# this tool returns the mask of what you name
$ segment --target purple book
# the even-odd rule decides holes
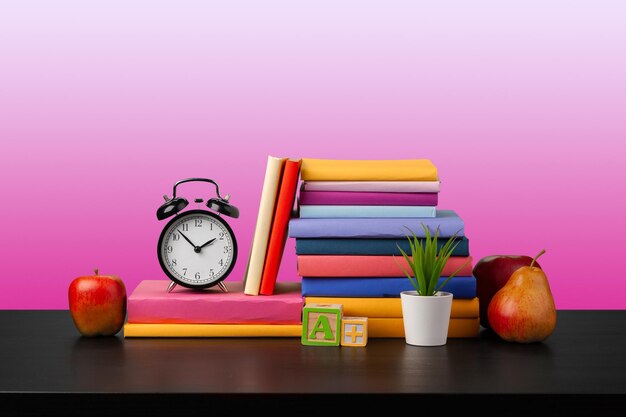
[[[420,238],[426,236],[422,224],[432,233],[439,227],[439,236],[443,238],[452,237],[456,232],[458,237],[464,237],[464,221],[452,210],[437,210],[436,217],[430,218],[299,218],[291,219],[289,223],[289,236],[297,238],[405,238],[410,229]]]
[[[399,206],[436,206],[438,202],[438,193],[398,193],[376,192],[365,192],[301,191],[299,200],[301,205],[376,205]]]

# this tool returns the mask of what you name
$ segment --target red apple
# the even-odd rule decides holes
[[[117,334],[125,322],[127,300],[125,286],[122,280],[117,276],[99,275],[96,268],[95,275],[78,277],[71,282],[69,289],[69,308],[76,327],[83,336],[111,336]]]
[[[547,278],[543,270],[533,266],[534,259],[530,266],[520,268],[513,273],[505,286],[494,295],[488,307],[488,319],[493,331],[506,341],[524,343],[529,343],[542,341],[552,334],[556,325],[556,312],[555,305]],[[536,258],[544,254],[545,250],[538,254]]]
[[[507,282],[511,276],[517,269],[530,265],[533,259],[527,256],[505,255],[496,255],[483,258],[474,266],[473,274],[476,279],[477,291],[477,295],[479,299],[480,317],[481,325],[486,328],[490,328],[488,320],[487,310],[492,298]],[[534,264],[540,268],[539,264]]]

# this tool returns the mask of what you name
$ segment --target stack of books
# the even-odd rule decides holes
[[[404,337],[400,292],[414,289],[402,270],[410,270],[399,248],[410,254],[410,247],[406,236],[412,232],[423,239],[425,226],[433,233],[439,229],[440,245],[456,234],[458,243],[442,274],[442,280],[463,265],[462,269],[441,289],[454,295],[449,332],[449,337],[476,337],[479,331],[479,309],[468,241],[464,234],[464,222],[454,211],[437,209],[440,184],[436,167],[428,160],[361,161],[302,159],[301,175],[303,182],[299,197],[299,217],[290,220],[288,236],[296,238],[296,251],[298,262],[298,273],[302,278],[302,293],[308,303],[324,303],[343,304],[344,315],[369,317],[369,337]]]
[[[179,286],[169,293],[165,292],[170,281],[162,280],[146,280],[141,282],[128,298],[128,318],[124,328],[124,337],[299,337],[301,333],[301,317],[303,301],[299,282],[283,282],[276,284],[273,297],[250,297],[244,294],[242,282],[224,282],[230,292],[224,293],[218,289],[211,289],[200,291],[184,288]]]

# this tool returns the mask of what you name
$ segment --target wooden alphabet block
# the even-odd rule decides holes
[[[306,304],[303,309],[302,337],[300,342],[304,345],[315,346],[340,346],[340,340],[342,313],[342,304]]]
[[[364,347],[367,345],[368,337],[368,317],[343,317],[341,324],[342,331],[341,334],[341,346]]]

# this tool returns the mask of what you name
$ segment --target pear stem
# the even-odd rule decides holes
[[[544,248],[540,253],[538,253],[532,261],[530,265],[530,267],[533,267],[538,258],[543,255],[546,251]]]
[[[94,274],[97,276],[99,271],[98,268],[95,268],[94,270]]]

